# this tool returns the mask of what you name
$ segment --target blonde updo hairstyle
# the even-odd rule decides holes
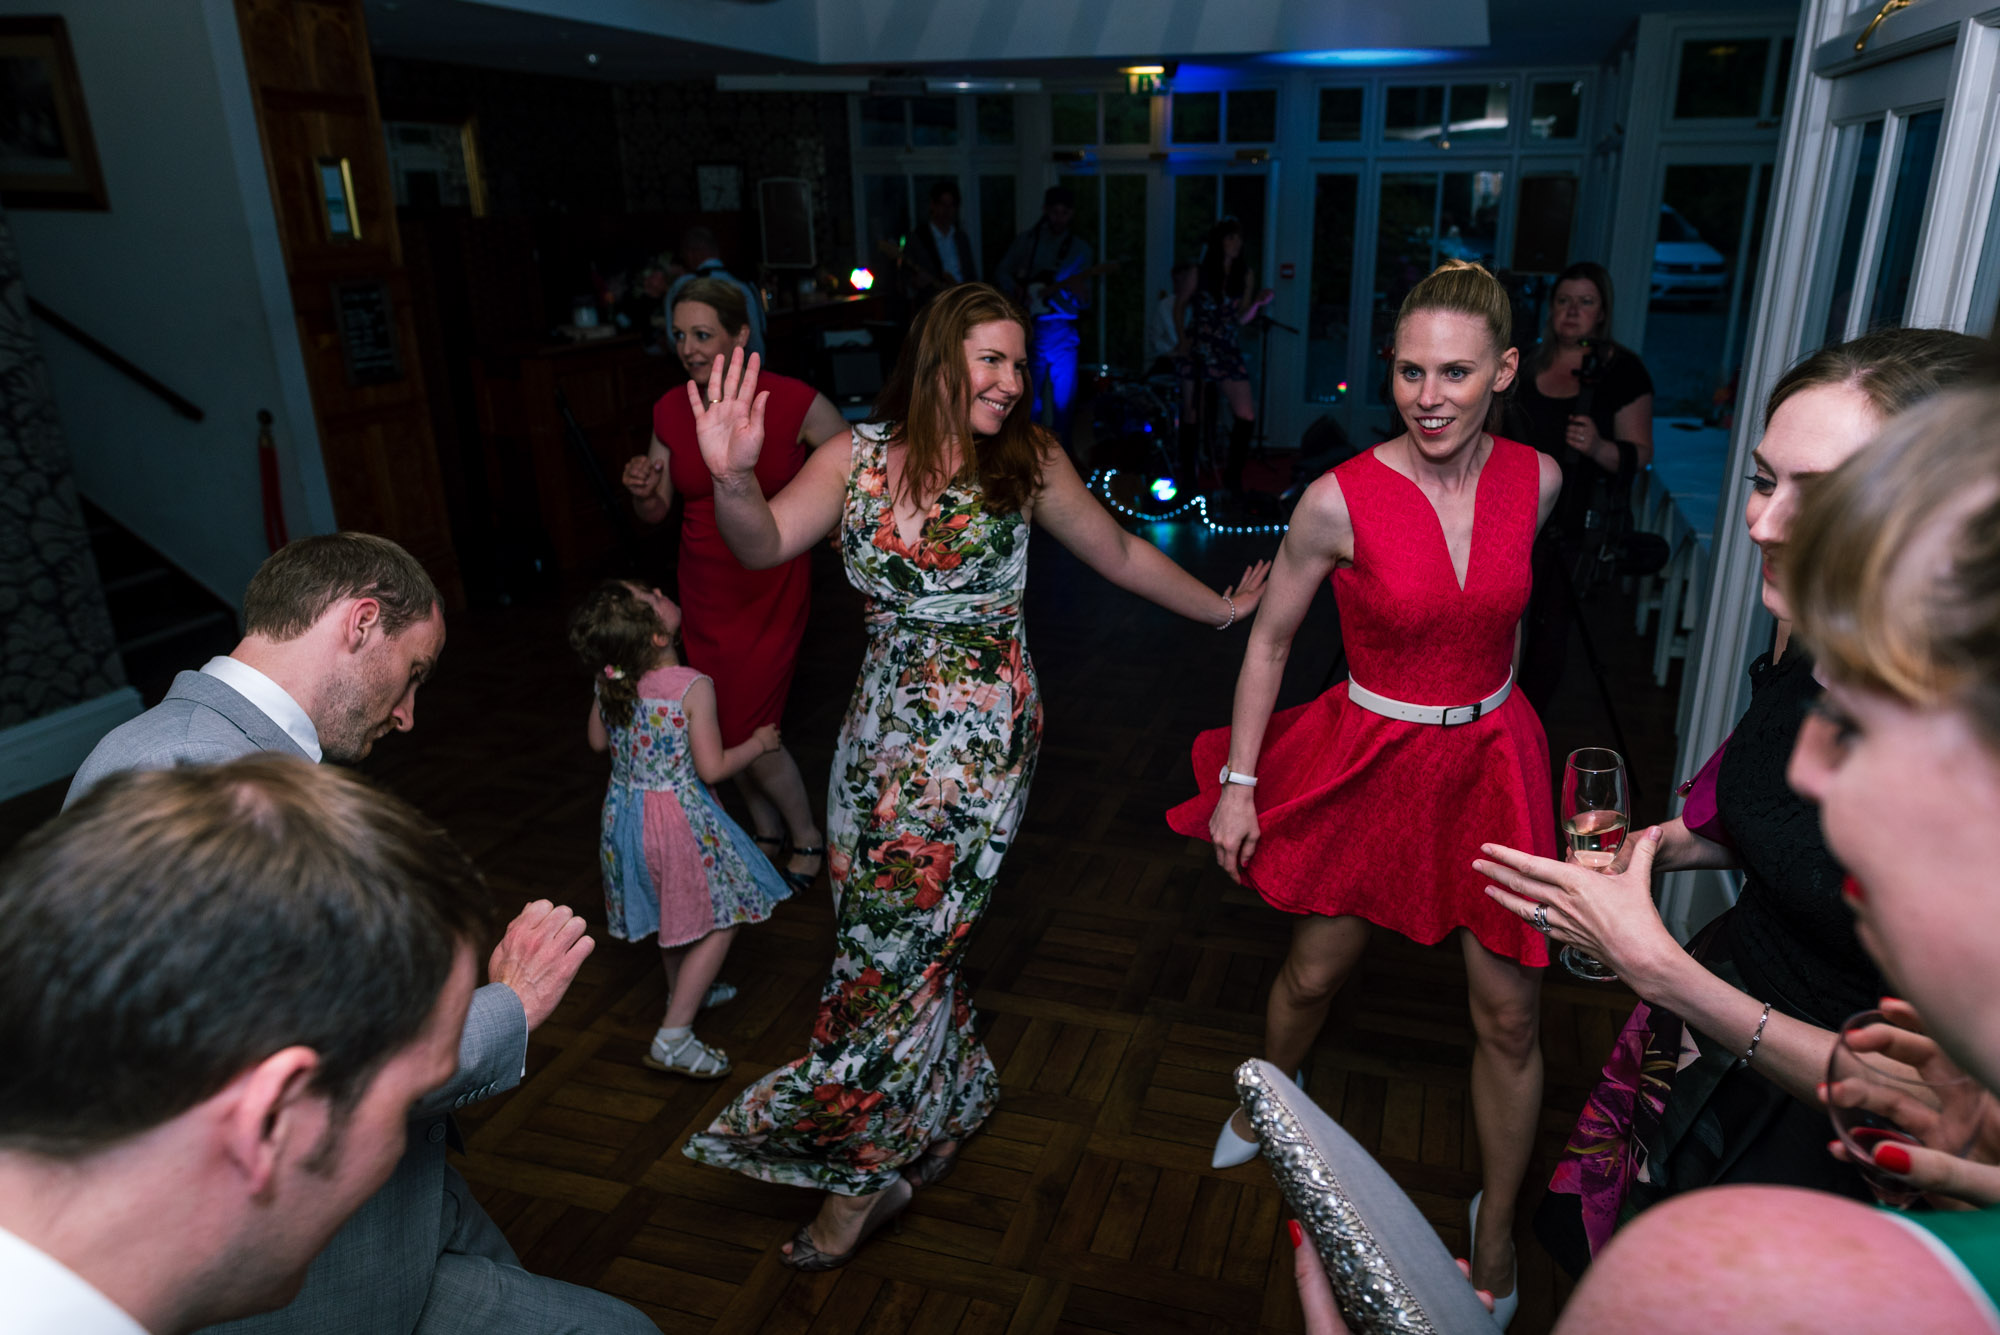
[[[1491,334],[1496,355],[1512,346],[1512,303],[1506,291],[1487,269],[1474,261],[1447,260],[1410,290],[1400,307],[1396,323],[1397,334],[1412,315],[1426,311],[1439,311],[1471,316],[1484,323]]]
[[[1831,677],[1920,707],[1963,708],[1989,746],[2000,751],[2000,389],[1949,390],[1894,418],[1875,441],[1831,472],[1807,482],[1780,573],[1801,634]]]

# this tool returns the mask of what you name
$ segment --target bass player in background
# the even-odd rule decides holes
[[[1092,267],[1092,247],[1071,230],[1076,198],[1068,187],[1057,185],[1045,191],[1043,217],[1016,238],[1001,260],[996,279],[1033,319],[1030,360],[1035,393],[1033,419],[1042,421],[1045,406],[1052,415],[1052,428],[1066,450],[1071,450],[1071,426],[1077,382],[1080,314],[1090,305],[1090,280],[1104,269]]]

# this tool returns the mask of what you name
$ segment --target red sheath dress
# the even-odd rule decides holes
[[[1556,856],[1548,745],[1539,719],[1518,688],[1497,709],[1469,724],[1448,727],[1393,720],[1351,703],[1344,682],[1313,702],[1274,715],[1265,736],[1254,794],[1261,834],[1243,879],[1274,906],[1290,912],[1358,916],[1429,945],[1463,925],[1489,950],[1534,967],[1548,964],[1546,938],[1483,894],[1484,879],[1470,868],[1483,841]],[[1416,484],[1367,451],[1335,469],[1354,528],[1354,563],[1332,575],[1352,678],[1374,692],[1411,704],[1454,706],[1484,700],[1505,682],[1531,583],[1530,560],[1539,496],[1539,454],[1527,446],[1498,438],[1477,482],[1466,586],[1460,589],[1435,509]],[[1206,839],[1230,736],[1226,728],[1198,736],[1192,758],[1202,793],[1168,812],[1169,825],[1186,836]]]
[[[655,403],[653,433],[668,448],[671,486],[685,501],[678,560],[678,601],[682,607],[685,662],[714,681],[722,743],[730,747],[745,741],[758,726],[777,723],[783,713],[809,611],[810,554],[769,570],[749,571],[730,553],[715,522],[712,478],[701,458],[685,387],[676,387]],[[766,440],[755,472],[766,498],[781,490],[803,466],[807,451],[797,438],[817,391],[804,382],[768,372],[760,374],[758,388],[771,394],[766,410]]]

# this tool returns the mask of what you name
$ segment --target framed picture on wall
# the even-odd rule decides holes
[[[89,125],[85,104],[63,17],[49,15],[0,18],[0,203],[9,208],[43,208],[77,210],[108,210],[108,200]]]
[[[698,207],[701,212],[736,212],[742,210],[743,170],[739,163],[705,163],[696,166]]]

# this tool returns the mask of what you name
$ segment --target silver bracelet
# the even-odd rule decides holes
[[[1771,1003],[1766,1003],[1752,1037],[1744,1054],[1737,1064],[1740,1067],[1746,1067],[1752,1062],[1757,1051],[1772,1009]]]
[[[1232,626],[1236,616],[1236,606],[1231,598],[1226,593],[1222,595],[1229,606],[1229,619],[1215,629],[1219,631],[1226,631]]]

